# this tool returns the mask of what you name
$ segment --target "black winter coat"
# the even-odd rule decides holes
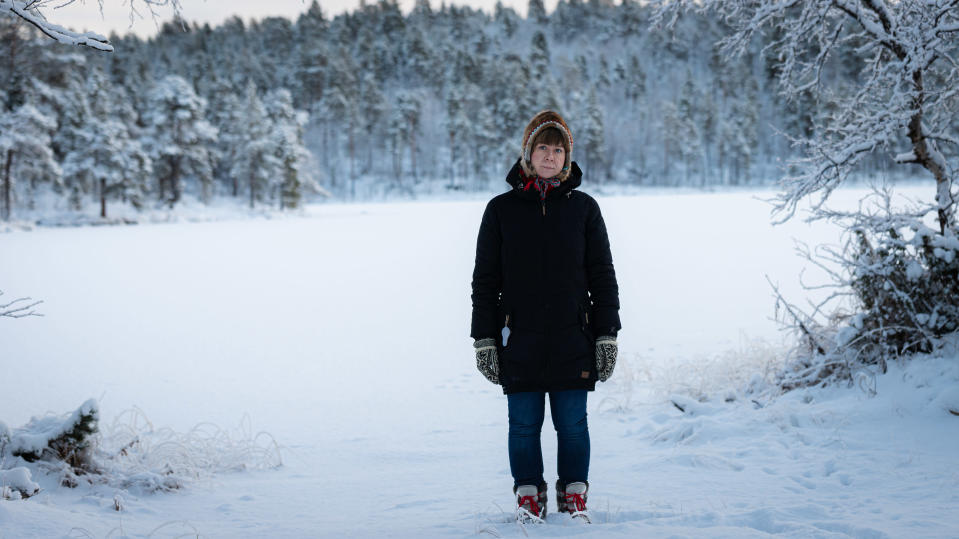
[[[574,161],[571,165],[571,174],[559,187],[551,189],[544,202],[534,188],[524,192],[518,160],[507,176],[511,190],[492,199],[486,207],[479,230],[472,284],[472,315],[471,336],[475,339],[491,337],[497,342],[501,382],[505,393],[578,389],[593,390],[597,379],[595,363],[595,337],[615,334],[620,328],[618,290],[606,228],[598,204],[592,197],[574,189],[581,184],[582,172]],[[501,334],[505,325],[511,330],[505,347]]]

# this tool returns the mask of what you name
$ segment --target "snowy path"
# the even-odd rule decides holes
[[[45,300],[42,318],[0,323],[0,419],[13,427],[46,410],[65,412],[96,396],[107,421],[135,405],[156,424],[184,431],[206,420],[230,429],[247,413],[255,429],[269,431],[284,447],[281,470],[218,474],[175,495],[122,495],[124,511],[114,511],[114,491],[53,488],[26,502],[0,502],[0,537],[151,537],[168,537],[197,532],[204,537],[405,537],[525,536],[503,513],[512,504],[505,446],[505,398],[474,371],[468,337],[469,281],[476,230],[483,202],[319,206],[303,218],[99,229],[44,230],[0,235],[0,286],[11,295],[29,294]],[[830,238],[827,227],[768,227],[768,208],[745,193],[734,194],[628,197],[601,199],[623,291],[623,361],[614,380],[590,396],[594,527],[585,528],[551,514],[549,525],[525,530],[530,536],[655,537],[959,537],[959,475],[956,471],[959,420],[945,412],[937,399],[959,383],[957,364],[933,361],[882,377],[876,399],[856,390],[797,392],[759,409],[740,393],[728,404],[721,399],[775,359],[777,336],[765,272],[792,291],[798,267],[789,237]],[[712,399],[681,413],[666,400],[671,392],[708,394]],[[555,463],[555,440],[543,436],[548,478]],[[697,220],[677,220],[686,211]]]

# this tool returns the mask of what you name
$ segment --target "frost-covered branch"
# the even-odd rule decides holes
[[[56,8],[74,3],[77,0],[59,0],[55,2],[51,0],[0,0],[0,13],[20,18],[34,26],[42,33],[58,42],[70,45],[86,46],[98,50],[109,52],[113,52],[113,47],[105,36],[94,32],[77,32],[48,20],[41,9],[51,4]],[[180,14],[180,0],[129,0],[131,22],[137,17],[143,17],[137,9],[138,3],[146,7],[152,17],[158,19],[157,7],[170,7],[174,14]],[[102,14],[102,0],[98,1]]]
[[[675,21],[677,11],[694,10],[717,14],[733,31],[719,43],[728,54],[746,53],[755,36],[766,33],[775,37],[763,52],[777,61],[780,91],[790,101],[799,101],[811,91],[826,111],[815,118],[812,137],[792,142],[804,149],[804,157],[790,163],[793,172],[783,180],[784,189],[775,209],[782,222],[793,216],[799,201],[818,193],[817,209],[865,158],[882,151],[898,158],[896,162],[916,164],[928,171],[936,182],[936,209],[941,233],[956,223],[956,201],[951,195],[958,167],[955,147],[946,152],[939,145],[954,140],[954,112],[959,104],[955,93],[959,87],[959,70],[954,59],[959,47],[959,1],[815,0],[794,1],[774,0],[683,0],[661,3],[658,20],[668,24]],[[859,66],[856,86],[837,86],[823,76],[824,70],[849,60],[839,58],[840,51],[852,47],[865,61]]]
[[[43,301],[33,301],[28,297],[14,299],[14,300],[8,303],[0,303],[0,317],[19,318],[30,316],[43,316],[37,312],[32,309]],[[3,291],[0,291],[0,296],[4,295]]]

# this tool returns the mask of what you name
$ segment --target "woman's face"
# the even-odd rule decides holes
[[[543,178],[550,178],[559,175],[565,162],[565,148],[561,145],[553,145],[542,143],[538,143],[533,149],[531,156],[531,163],[537,175]]]

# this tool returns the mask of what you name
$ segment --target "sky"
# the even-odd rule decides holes
[[[145,8],[144,0],[132,0],[136,9],[142,14],[142,18],[135,17],[131,27],[130,14],[130,0],[103,0],[102,16],[96,0],[75,0],[67,5],[59,8],[47,7],[45,13],[50,21],[81,31],[92,31],[106,35],[112,32],[124,34],[132,31],[144,38],[156,33],[158,25],[172,17],[172,10],[168,7],[155,8],[161,20],[156,23]],[[215,25],[234,15],[238,15],[245,20],[260,19],[271,16],[282,16],[294,19],[307,10],[312,0],[180,0],[185,20]],[[356,9],[361,0],[326,0],[319,3],[328,17]],[[469,5],[491,12],[496,0],[445,0],[449,3],[460,5]],[[513,7],[520,15],[525,15],[528,0],[502,0],[504,5]],[[400,7],[407,13],[412,7],[415,0],[399,0]],[[442,0],[430,0],[436,9],[441,5]],[[557,3],[546,1],[546,9],[551,9]]]

